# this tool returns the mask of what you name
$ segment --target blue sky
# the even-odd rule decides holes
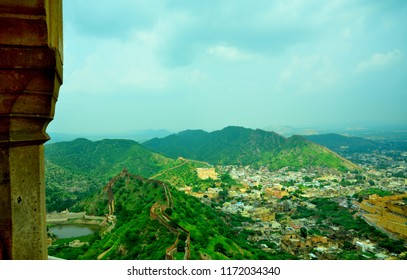
[[[49,131],[64,133],[111,133],[145,129],[166,129],[172,131],[198,128],[208,130],[220,129],[228,125],[237,125],[254,128],[264,128],[271,125],[310,126],[316,127],[346,123],[358,125],[369,124],[407,124],[407,1],[388,0],[384,1],[351,0],[333,1],[209,0],[203,1],[159,0],[64,0],[64,83],[61,88],[54,121],[50,124]]]

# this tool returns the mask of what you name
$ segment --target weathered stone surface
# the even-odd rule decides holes
[[[0,4],[0,13],[10,13],[14,14],[33,15],[45,15],[45,11],[44,7],[45,3],[44,0],[17,0],[19,1],[13,0],[2,0]]]
[[[2,259],[11,259],[11,252],[8,252],[8,250],[11,246],[11,210],[10,195],[11,191],[9,186],[10,184],[10,177],[9,154],[9,149],[4,148],[0,148],[0,225],[1,223],[0,232],[0,241],[2,249],[0,254],[2,257]]]
[[[0,164],[1,170],[7,170],[3,167],[8,167],[8,173],[4,176],[0,186],[0,194],[2,202],[0,206],[1,213],[0,218],[2,225],[0,232],[2,239],[5,243],[4,258],[9,259],[46,259],[47,255],[46,245],[45,196],[43,149],[43,145],[34,145],[30,146],[13,147],[7,150],[6,148],[0,148]]]
[[[46,129],[53,116],[60,86],[62,83],[62,64],[61,57],[56,49],[52,49],[48,47],[14,47],[6,46],[2,48],[0,44],[0,88],[0,145],[22,145],[43,143],[49,139]]]
[[[0,43],[5,44],[13,45],[36,46],[48,46],[47,28],[45,18],[35,19],[26,19],[7,17],[0,17]]]
[[[22,55],[13,56],[16,50],[11,48],[1,49],[0,45],[0,57],[5,57],[0,64],[0,145],[23,145],[28,144],[33,141],[36,143],[43,143],[49,139],[48,135],[45,132],[48,124],[52,120],[60,86],[62,82],[62,70],[62,63],[58,54],[55,50],[47,49],[43,49],[40,51],[36,47],[31,51],[25,47],[24,54],[29,58],[25,59]]]
[[[8,69],[35,68],[33,69],[43,68],[58,67],[55,55],[55,50],[45,47],[31,48],[33,47],[9,47],[5,46],[0,49],[0,57],[2,58],[0,61],[0,68]]]

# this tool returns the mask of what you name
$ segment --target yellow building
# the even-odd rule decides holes
[[[278,187],[274,187],[272,188],[267,188],[265,189],[266,195],[273,197],[273,196],[279,199],[288,195],[288,194],[287,190],[282,190],[282,189]]]
[[[259,207],[261,208],[256,208],[256,209],[252,214],[252,218],[262,220],[260,221],[267,222],[274,221],[275,219],[275,212],[269,211],[271,210],[264,207]]]
[[[364,214],[364,216],[367,220],[375,224],[384,229],[397,234],[404,238],[407,238],[407,204],[402,198],[407,198],[407,194],[390,196],[382,197],[374,194],[369,196],[368,200],[363,200],[360,205],[361,209],[368,213]]]
[[[215,170],[215,168],[197,168],[197,174],[200,179],[204,180],[209,179],[209,178],[214,180],[218,180],[218,175]]]
[[[333,244],[327,237],[321,236],[309,236],[306,238],[302,238],[297,234],[287,234],[282,237],[281,242],[281,248],[285,251],[291,254],[295,255],[302,254],[310,252],[314,248],[319,247],[324,248],[328,248],[333,245],[337,248],[337,244]]]

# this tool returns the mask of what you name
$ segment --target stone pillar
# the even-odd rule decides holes
[[[60,86],[62,82],[62,0],[22,0],[16,1],[6,0],[0,2],[0,259],[47,259],[47,249],[44,162],[44,149],[43,145],[49,138],[46,132],[47,125],[52,120]]]

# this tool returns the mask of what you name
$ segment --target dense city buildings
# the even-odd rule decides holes
[[[253,223],[246,223],[245,229],[256,233],[250,237],[250,241],[259,243],[266,252],[278,248],[303,259],[330,259],[347,258],[353,250],[359,257],[369,259],[382,259],[393,258],[395,254],[378,245],[378,239],[370,240],[366,235],[362,236],[356,228],[347,228],[346,224],[328,218],[322,219],[318,213],[324,208],[323,199],[345,216],[340,219],[350,218],[356,221],[363,221],[376,228],[379,232],[396,240],[407,240],[407,195],[406,180],[398,175],[406,173],[405,162],[394,162],[393,158],[388,158],[384,169],[377,168],[377,159],[374,155],[361,169],[351,172],[342,172],[327,168],[311,168],[294,171],[287,168],[271,171],[266,167],[254,168],[247,166],[216,166],[217,174],[213,174],[214,169],[210,169],[214,178],[227,173],[237,184],[228,187],[228,191],[224,193],[225,186],[215,179],[213,187],[191,193],[192,187],[188,186],[186,192],[201,199],[204,203],[215,205],[221,212],[236,214],[252,219]],[[315,201],[322,204],[316,206]],[[199,168],[198,173],[203,173]]]

